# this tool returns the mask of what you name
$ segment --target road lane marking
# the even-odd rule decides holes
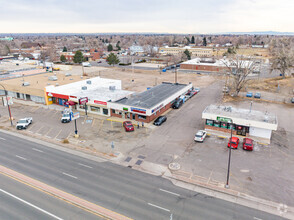
[[[74,176],[63,172],[62,174],[76,179],[78,178]]]
[[[80,163],[77,163],[80,165],[85,167],[90,168],[92,169],[93,167]]]
[[[2,140],[7,140],[1,137],[0,138]]]
[[[40,152],[44,152],[43,151],[36,148],[32,148],[32,150]]]
[[[165,190],[160,188],[159,190],[165,192],[176,196],[180,196],[181,195],[170,191]]]
[[[170,212],[170,210],[159,206],[155,205],[151,203],[148,203],[148,205],[152,206],[165,211]]]
[[[18,155],[14,155],[17,157],[23,160],[27,160],[27,159]]]
[[[11,196],[11,197],[16,199],[26,204],[27,205],[32,207],[52,217],[59,220],[63,220],[63,219],[47,211],[45,211],[45,210],[22,199],[8,192],[1,189],[0,190],[0,191],[7,195]]]

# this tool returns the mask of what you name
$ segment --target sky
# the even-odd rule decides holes
[[[182,33],[194,34],[199,33],[204,34],[226,32],[278,31],[281,32],[294,32],[294,27],[293,23],[294,19],[294,0],[194,0],[9,0],[0,0],[0,33],[147,33]]]

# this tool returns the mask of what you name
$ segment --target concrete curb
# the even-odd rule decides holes
[[[201,182],[187,178],[188,177],[183,177],[176,175],[166,173],[163,177],[168,179],[174,184],[178,186],[192,190],[227,201],[265,212],[275,215],[290,219],[294,219],[294,207],[288,207],[287,205],[274,202],[255,197],[250,195],[233,190],[224,188],[224,184],[223,186],[217,185],[219,186],[214,186],[210,184]]]

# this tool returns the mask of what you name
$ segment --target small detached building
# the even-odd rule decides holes
[[[132,94],[132,95],[110,103],[109,104],[111,111],[111,116],[128,119],[145,122],[148,123],[155,119],[163,113],[170,108],[175,99],[179,98],[181,95],[186,94],[188,90],[192,89],[192,84],[187,84],[171,83],[163,82],[162,84],[158,85],[138,94]]]
[[[208,130],[212,132],[215,131],[230,133],[231,131],[230,129],[232,124],[233,134],[238,135],[246,137],[256,137],[270,144],[271,135],[273,130],[277,130],[278,122],[276,116],[267,112],[264,112],[246,109],[242,109],[236,108],[229,106],[223,106],[211,105],[206,107],[202,114],[202,118],[205,119],[205,130]]]

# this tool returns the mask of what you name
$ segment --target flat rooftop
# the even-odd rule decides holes
[[[225,117],[232,118],[240,118],[240,119],[256,121],[268,123],[272,124],[276,124],[278,123],[277,119],[275,115],[268,112],[264,112],[253,110],[236,108],[235,107],[227,106],[209,105],[211,106],[207,106],[203,113],[213,114]]]
[[[135,95],[129,98],[124,98],[114,102],[127,105],[132,106],[149,109],[157,104],[158,104],[169,97],[182,89],[188,85],[184,84],[179,84],[169,83],[163,82],[163,83],[141,93]]]

